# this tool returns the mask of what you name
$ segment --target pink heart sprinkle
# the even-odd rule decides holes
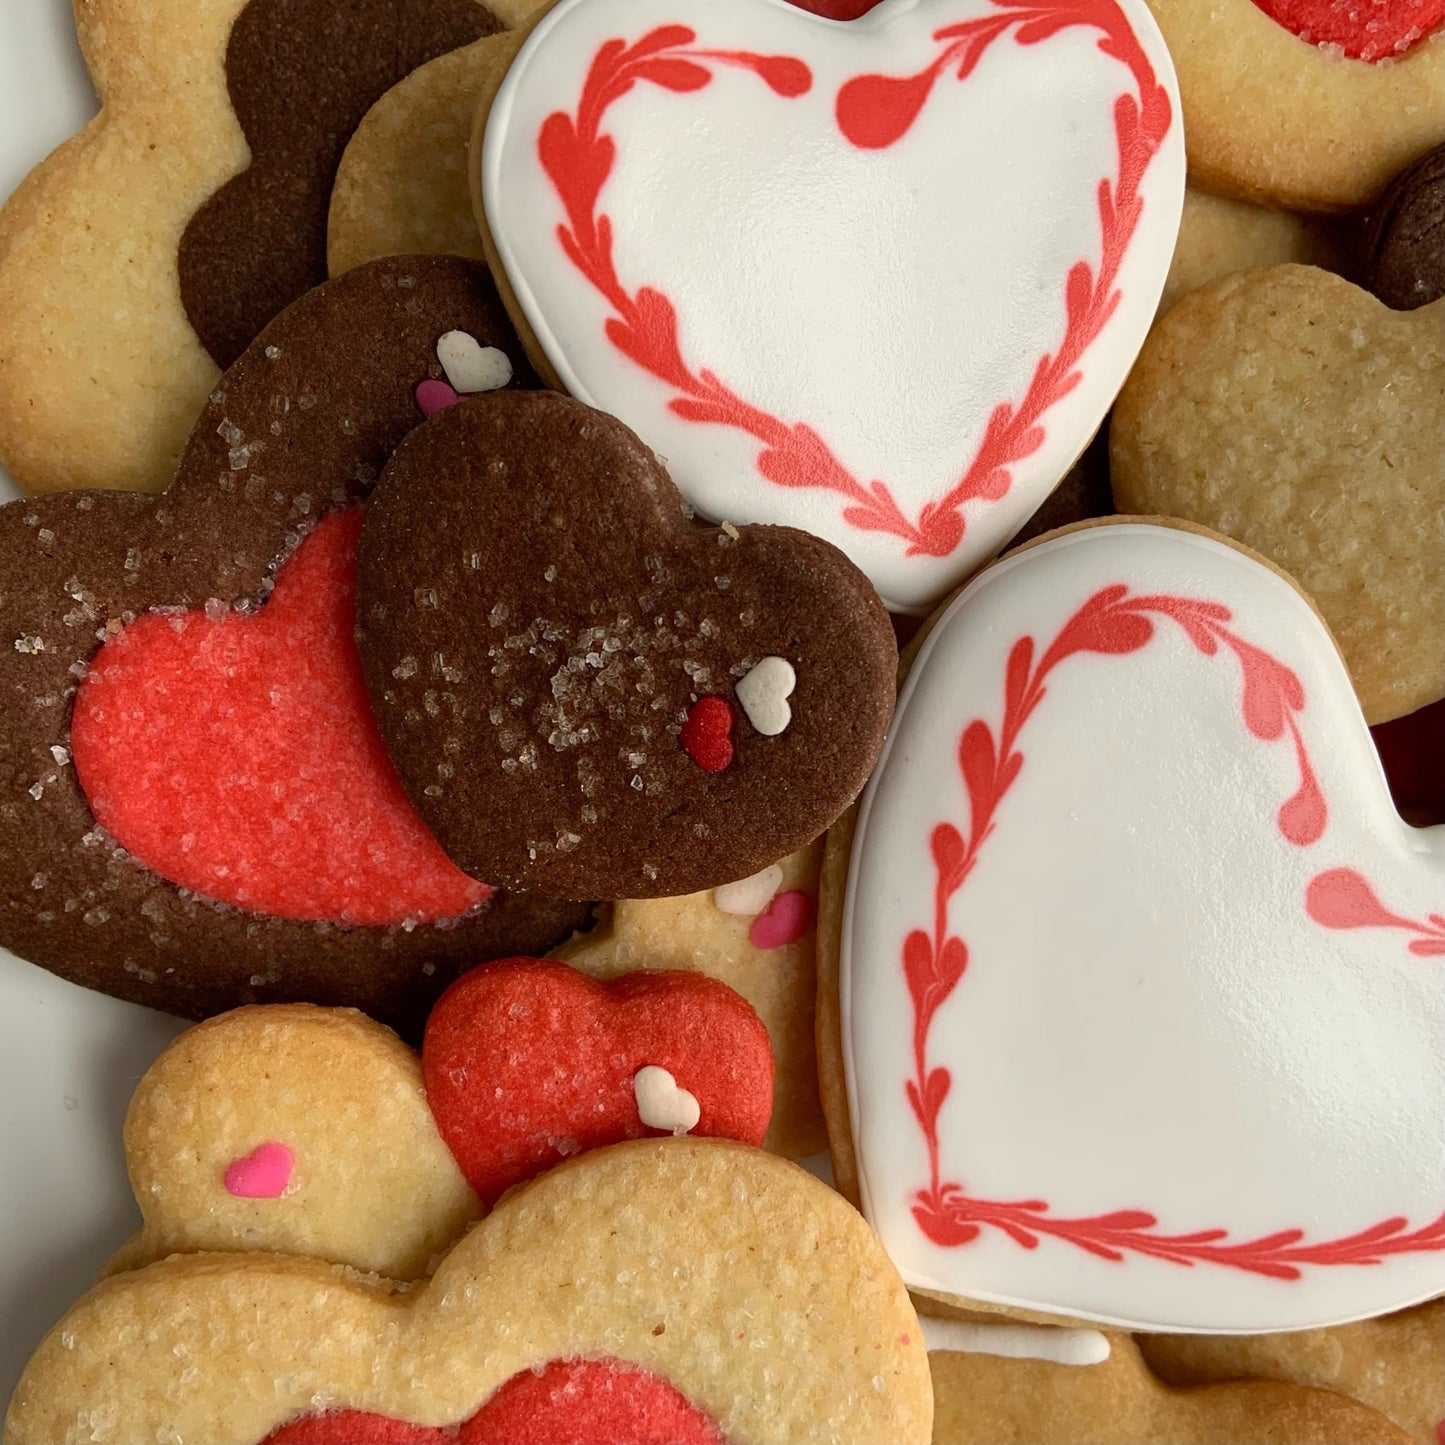
[[[263,1143],[246,1156],[233,1160],[224,1173],[224,1186],[229,1193],[239,1198],[272,1199],[279,1197],[285,1190],[293,1172],[294,1160],[290,1148],[278,1143]]]
[[[749,930],[749,939],[754,946],[765,949],[778,948],[797,941],[806,931],[812,918],[812,902],[808,894],[797,889],[777,894],[766,911],[754,919]]]
[[[451,385],[444,381],[429,379],[420,383],[416,390],[416,401],[424,416],[429,417],[439,411],[460,401],[461,397]]]

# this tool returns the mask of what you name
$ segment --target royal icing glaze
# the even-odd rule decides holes
[[[491,107],[480,166],[486,222],[527,323],[571,393],[623,419],[663,456],[686,499],[707,517],[800,525],[847,550],[894,609],[923,609],[999,549],[1041,503],[1095,431],[1147,333],[1168,268],[1182,204],[1184,154],[1174,73],[1154,23],[1140,0],[889,0],[847,25],[809,14],[781,0],[564,0],[536,26]]]
[[[1108,1338],[1097,1330],[1015,1324],[983,1325],[961,1321],[919,1317],[928,1352],[979,1353],[1008,1358],[1041,1360],[1065,1366],[1084,1367],[1103,1363],[1111,1356]]]
[[[1393,1310],[1445,1291],[1445,829],[1413,830],[1397,816],[1347,676],[1323,624],[1285,578],[1219,540],[1174,528],[1133,523],[1088,528],[1022,553],[981,575],[944,614],[914,662],[883,758],[862,802],[843,914],[840,992],[845,1071],[864,1210],[910,1285],[1143,1329],[1255,1332],[1326,1325]]]

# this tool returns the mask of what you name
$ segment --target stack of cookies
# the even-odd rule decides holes
[[[101,116],[35,170],[0,212],[0,461],[26,495],[0,513],[0,949],[76,983],[194,1020],[139,1081],[123,1139],[142,1229],[37,1348],[5,1414],[5,1444],[834,1441],[972,1445],[1436,1445],[1445,1438],[1445,355],[1445,13],[1441,0],[880,0],[75,0]]]

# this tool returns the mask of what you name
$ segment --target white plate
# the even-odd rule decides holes
[[[133,1086],[161,1046],[182,1026],[175,1020],[76,988],[0,950],[0,1406],[7,1402],[25,1361],[46,1330],[86,1287],[110,1253],[139,1222],[123,1167],[119,1130]],[[0,196],[8,195],[33,164],[88,120],[97,107],[76,47],[69,0],[0,0]],[[0,501],[18,494],[0,469]]]

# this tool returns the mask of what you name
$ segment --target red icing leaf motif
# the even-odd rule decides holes
[[[127,850],[159,876],[212,899],[274,917],[379,926],[460,916],[491,891],[456,870],[410,805],[386,752],[370,708],[353,637],[356,549],[363,513],[356,507],[324,519],[280,568],[271,597],[253,613],[146,613],[99,650],[77,694],[70,737],[75,768],[96,820]]]
[[[422,1065],[428,1103],[441,1134],[472,1188],[489,1206],[507,1189],[572,1155],[604,1145],[668,1131],[647,1129],[640,1120],[634,1080],[647,1065],[667,1070],[699,1103],[699,1120],[689,1133],[761,1145],[772,1112],[773,1060],[767,1029],[740,994],[704,975],[674,971],[641,972],[600,983],[559,962],[517,959],[479,967],[452,985],[433,1008],[423,1040]]]
[[[1283,839],[1295,847],[1309,846],[1323,834],[1329,816],[1295,718],[1307,707],[1304,687],[1292,669],[1232,631],[1230,610],[1216,602],[1166,595],[1131,596],[1126,585],[1102,587],[1076,610],[1034,665],[1035,641],[1024,635],[1009,651],[997,745],[987,722],[970,720],[960,736],[959,763],[970,809],[968,840],[950,823],[939,823],[929,837],[936,875],[932,934],[918,928],[907,935],[902,950],[903,977],[913,1004],[914,1077],[905,1083],[905,1096],[925,1138],[930,1170],[929,1183],[914,1194],[913,1218],[934,1244],[956,1248],[977,1239],[985,1227],[1000,1230],[1022,1248],[1035,1249],[1045,1237],[1064,1241],[1095,1257],[1120,1262],[1132,1253],[1179,1265],[1211,1264],[1280,1280],[1298,1279],[1304,1266],[1372,1265],[1392,1255],[1445,1250],[1445,1214],[1414,1230],[1405,1218],[1392,1218],[1335,1241],[1309,1242],[1298,1228],[1234,1242],[1223,1228],[1168,1235],[1151,1212],[1134,1208],[1081,1218],[1055,1218],[1045,1200],[1003,1202],[972,1199],[960,1184],[942,1180],[938,1120],[951,1083],[946,1070],[929,1065],[928,1042],[934,1016],[965,974],[968,956],[964,942],[949,932],[948,905],[969,876],[1024,758],[1015,748],[1020,733],[1046,694],[1045,680],[1062,662],[1075,655],[1122,656],[1144,649],[1156,635],[1155,618],[1171,619],[1201,656],[1234,655],[1243,677],[1241,712],[1247,734],[1262,742],[1292,741],[1301,777],[1300,789],[1281,807],[1276,820]],[[1431,914],[1428,924],[1401,918],[1385,909],[1363,877],[1350,869],[1322,872],[1310,883],[1305,908],[1325,928],[1396,927],[1417,932],[1411,952],[1445,955],[1445,917]]]
[[[438,1445],[450,1441],[465,1445],[722,1445],[723,1438],[713,1421],[660,1376],[639,1367],[608,1359],[555,1360],[538,1370],[523,1370],[506,1381],[480,1409],[458,1427],[423,1427],[367,1412],[344,1410],[298,1419],[273,1432],[262,1445]]]
[[[699,74],[709,62],[747,68],[784,99],[809,92],[812,72],[798,58],[696,49],[696,33],[682,26],[660,27],[630,47],[615,38],[598,48],[574,115],[556,111],[538,132],[538,157],[566,212],[556,236],[571,263],[613,308],[604,333],[623,356],[679,393],[667,406],[686,421],[740,430],[761,443],[755,466],[765,480],[780,487],[830,490],[846,499],[840,517],[855,530],[892,535],[904,544],[905,555],[950,556],[966,535],[965,506],[1001,500],[1012,486],[1012,466],[1038,451],[1046,438],[1042,419],[1081,381],[1080,363],[1119,305],[1118,274],[1143,212],[1140,186],[1172,123],[1171,103],[1117,0],[992,0],[997,12],[936,32],[939,52],[929,66],[914,76],[859,75],[844,83],[835,100],[835,120],[844,139],[863,149],[885,149],[905,137],[945,73],[964,82],[993,44],[1012,30],[1018,46],[1034,45],[1074,25],[1097,29],[1101,51],[1125,65],[1136,90],[1117,97],[1113,111],[1118,168],[1098,186],[1101,254],[1097,269],[1082,259],[1070,268],[1065,283],[1066,326],[1057,351],[1040,358],[1023,398],[995,406],[975,455],[957,482],[910,521],[883,480],[864,482],[849,471],[815,429],[801,422],[789,423],[749,403],[707,368],[693,368],[682,353],[675,305],[649,285],[630,293],[615,270],[610,220],[596,210],[616,154],[614,141],[601,130],[607,110],[641,79],[681,93],[706,87]],[[852,16],[872,7],[861,0],[841,5],[816,1],[802,8]]]
[[[1431,913],[1424,922],[1403,917],[1386,908],[1363,875],[1351,868],[1335,868],[1320,873],[1311,880],[1306,889],[1306,911],[1317,924],[1333,930],[1364,928],[1396,929],[1417,934],[1407,946],[1413,955],[1426,957],[1445,956],[1445,916]]]

